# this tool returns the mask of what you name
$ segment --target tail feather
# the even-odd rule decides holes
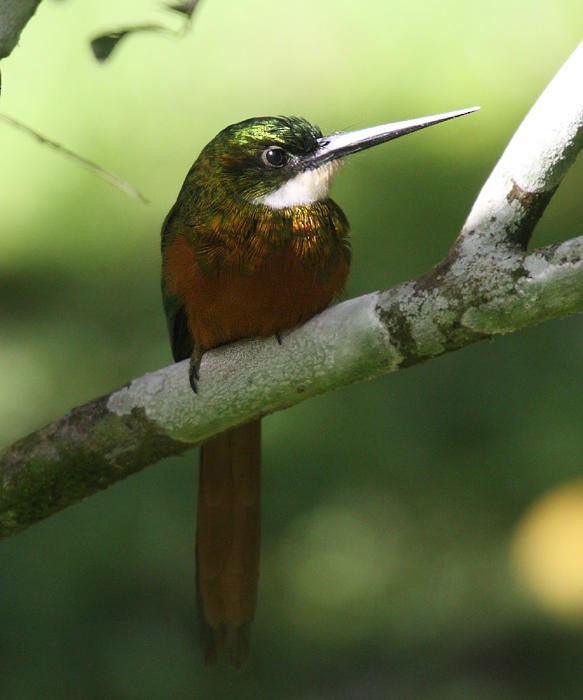
[[[261,444],[260,420],[223,432],[202,445],[201,450],[198,503],[196,556],[197,562],[197,591],[200,630],[205,664],[215,664],[222,650],[226,651],[230,664],[236,667],[243,665],[249,654],[250,626],[255,610],[259,569],[260,543],[260,478]]]

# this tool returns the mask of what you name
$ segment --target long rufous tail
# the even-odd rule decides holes
[[[200,630],[205,662],[208,666],[217,662],[221,649],[225,649],[229,662],[236,667],[242,666],[249,655],[250,628],[256,604],[260,551],[260,481],[261,441],[260,420],[220,433],[201,446],[197,520],[196,558],[197,562],[197,592]]]

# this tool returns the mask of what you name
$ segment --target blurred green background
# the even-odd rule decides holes
[[[313,400],[265,420],[264,537],[260,596],[250,665],[241,673],[201,668],[194,626],[194,504],[197,478],[196,453],[165,461],[3,543],[0,550],[0,697],[142,700],[233,697],[314,700],[365,698],[580,698],[583,691],[583,639],[578,625],[583,607],[583,535],[553,564],[546,555],[583,517],[577,482],[582,464],[583,323],[575,316],[468,349],[416,368]],[[171,361],[159,295],[159,228],[193,159],[220,128],[239,119],[266,114],[300,114],[330,132],[482,104],[482,112],[353,157],[336,178],[332,192],[353,225],[354,265],[346,294],[356,296],[418,275],[440,259],[452,242],[481,185],[522,117],[579,40],[583,9],[580,0],[393,2],[202,0],[190,33],[181,40],[150,33],[127,38],[105,66],[96,64],[87,47],[90,37],[110,29],[156,19],[180,24],[153,1],[56,2],[45,0],[3,67],[2,110],[130,180],[152,201],[144,207],[21,133],[0,122],[0,443],[7,444],[77,405]],[[580,235],[583,170],[579,162],[558,192],[536,231],[534,246]],[[574,496],[565,526],[545,551],[529,528],[537,500],[560,485]],[[564,581],[569,594],[557,602],[555,584]],[[547,572],[547,594],[535,581]]]

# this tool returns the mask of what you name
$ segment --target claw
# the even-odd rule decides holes
[[[191,362],[189,370],[189,382],[193,392],[196,393],[198,392],[198,385],[199,375],[198,370]]]
[[[283,340],[281,330],[280,332],[279,330],[275,332],[275,337],[279,345],[282,345]]]
[[[198,393],[198,383],[200,376],[199,371],[203,353],[198,346],[195,345],[190,359],[189,370],[189,382],[192,389],[194,393]]]

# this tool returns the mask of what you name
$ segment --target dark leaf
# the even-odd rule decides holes
[[[191,17],[197,5],[199,0],[187,0],[187,1],[180,3],[170,5],[166,6],[171,10],[179,13],[184,15],[189,18]]]
[[[124,29],[98,36],[92,40],[90,45],[96,59],[100,62],[106,61],[122,39],[132,33],[148,31],[169,31],[164,27],[153,24],[130,27]]]
[[[110,55],[116,47],[120,40],[127,35],[128,31],[124,31],[122,32],[115,32],[97,37],[91,41],[91,48],[96,59],[101,62],[105,61]]]

